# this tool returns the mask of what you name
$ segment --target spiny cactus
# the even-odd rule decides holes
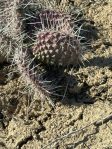
[[[40,62],[48,64],[59,65],[63,66],[63,67],[71,65],[76,65],[79,63],[81,55],[81,50],[80,43],[78,39],[76,33],[74,36],[73,24],[71,15],[53,10],[42,10],[41,12],[36,15],[35,16],[34,22],[30,22],[36,27],[37,30],[35,40],[36,38],[36,40],[32,49],[33,54]],[[39,32],[38,30],[39,28]]]
[[[79,63],[81,56],[81,49],[80,44],[78,40],[75,36],[71,36],[68,34],[55,31],[50,30],[48,31],[41,31],[41,32],[37,34],[37,38],[34,46],[32,50],[33,50],[33,55],[42,62],[49,64],[60,65],[64,67],[66,66],[73,65],[77,65]]]

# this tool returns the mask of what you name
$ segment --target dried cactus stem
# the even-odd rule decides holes
[[[5,35],[1,35],[0,38],[0,63],[7,62],[11,62],[12,58],[14,54],[14,48],[16,44],[15,40],[11,39],[13,38],[8,37]]]
[[[8,36],[9,37],[13,38],[17,37],[17,36],[20,32],[20,23],[19,19],[18,15],[19,17],[18,9],[20,5],[21,0],[20,2],[20,0],[12,0],[14,1],[8,0],[10,1],[5,1],[2,3],[1,4],[2,6],[0,8],[0,17],[1,21],[0,23],[2,34],[4,34]]]
[[[28,50],[25,51],[21,50],[17,50],[14,56],[14,59],[18,67],[18,69],[21,74],[22,79],[23,79],[28,87],[30,86],[31,87],[31,91],[38,96],[40,96],[40,97],[42,100],[47,98],[47,99],[52,106],[54,106],[53,102],[54,101],[50,100],[50,96],[56,93],[53,92],[55,92],[54,89],[56,89],[52,86],[51,82],[43,79],[44,75],[45,72],[41,72],[43,71],[38,69],[39,66],[33,61],[35,60],[31,58],[31,55],[30,55]]]

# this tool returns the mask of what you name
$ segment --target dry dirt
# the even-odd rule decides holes
[[[86,64],[78,69],[79,70],[74,70],[74,77],[78,79],[78,84],[70,91],[75,93],[71,95],[62,101],[60,99],[57,101],[54,109],[51,108],[47,102],[43,105],[43,110],[41,110],[41,104],[40,100],[36,100],[32,107],[29,108],[29,96],[24,88],[24,84],[21,82],[21,78],[17,74],[13,74],[9,76],[5,75],[14,69],[10,67],[10,65],[6,63],[0,64],[0,149],[39,149],[43,148],[56,149],[90,149],[112,149],[112,1],[106,0],[75,0],[75,2],[71,0],[72,5],[76,5],[81,9],[84,14],[84,17],[89,21],[88,26],[89,30],[88,35],[88,39],[92,37],[92,50],[87,49],[83,56],[89,61],[83,62]]]

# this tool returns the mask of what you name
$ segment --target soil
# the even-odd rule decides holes
[[[78,69],[74,69],[72,76],[76,79],[78,83],[69,89],[69,95],[65,98],[63,100],[59,98],[56,103],[55,108],[50,107],[48,103],[49,102],[45,102],[42,110],[41,105],[41,101],[34,96],[34,103],[32,106],[30,103],[31,95],[28,94],[25,85],[18,74],[14,73],[16,68],[12,68],[9,64],[4,62],[0,64],[0,149],[39,149],[43,148],[56,149],[84,149],[88,148],[95,149],[112,149],[112,4],[111,0],[82,0],[72,0],[68,2],[62,0],[62,4],[67,3],[71,3],[72,6],[77,6],[83,12],[86,23],[87,34],[88,40],[90,39],[91,48],[86,48],[83,55],[85,58],[84,65]]]

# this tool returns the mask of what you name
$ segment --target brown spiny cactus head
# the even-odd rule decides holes
[[[73,37],[65,33],[58,32],[54,31],[44,31],[37,34],[37,38],[35,44],[33,48],[33,54],[36,58],[42,62],[46,63],[47,64],[51,64],[59,66],[61,66],[65,67],[71,65],[77,65],[79,63],[81,55],[81,49],[79,41],[75,38],[77,37]]]
[[[65,13],[60,12],[53,10],[42,10],[42,11],[38,13],[36,17],[37,19],[37,28],[45,29],[46,28],[50,29],[51,28],[58,29],[56,30],[62,29],[66,27],[66,29],[70,27],[70,23],[73,22],[70,20],[72,20],[70,15]]]

